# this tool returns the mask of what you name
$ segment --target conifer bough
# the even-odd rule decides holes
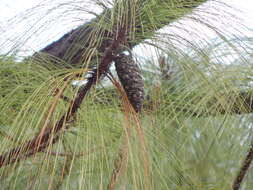
[[[47,127],[46,130],[25,143],[12,149],[9,151],[0,155],[0,167],[18,162],[46,149],[49,145],[58,142],[59,132],[64,128],[64,124],[68,122],[72,118],[79,108],[84,98],[92,86],[95,85],[102,75],[108,72],[109,67],[114,58],[114,55],[117,55],[124,51],[123,45],[130,48],[139,43],[143,40],[153,35],[155,31],[190,12],[195,7],[206,1],[207,0],[141,0],[139,1],[133,1],[138,3],[137,7],[139,12],[138,16],[129,19],[130,22],[133,18],[135,21],[133,28],[129,27],[129,23],[126,23],[127,14],[122,16],[122,20],[117,20],[118,18],[116,14],[114,19],[111,15],[112,9],[107,9],[100,16],[70,32],[64,35],[63,37],[49,45],[40,51],[61,59],[72,65],[81,63],[83,58],[91,49],[96,49],[100,58],[99,64],[85,86],[79,90],[73,101],[73,103],[61,117],[54,127]],[[115,23],[112,28],[112,30],[102,29],[98,26],[99,21],[109,19],[110,22]],[[128,9],[124,10],[130,11],[132,1],[124,1],[119,2],[128,4]],[[115,7],[113,7],[114,13],[123,8],[116,3]],[[141,89],[142,84],[139,81],[140,87],[135,89]],[[134,36],[135,40],[131,40],[130,36]],[[140,109],[139,102],[137,108],[138,111]],[[178,11],[169,12],[174,9]],[[121,30],[117,30],[120,25]],[[140,100],[142,99],[142,95],[140,95]],[[97,32],[100,35],[96,36]],[[92,38],[95,42],[91,40]]]

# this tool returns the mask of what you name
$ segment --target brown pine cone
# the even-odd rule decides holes
[[[144,83],[143,79],[141,75],[141,71],[137,64],[133,59],[131,55],[126,55],[122,53],[123,54],[121,54],[115,58],[115,65],[118,77],[127,95],[129,100],[136,112],[140,112],[141,110],[144,99]]]

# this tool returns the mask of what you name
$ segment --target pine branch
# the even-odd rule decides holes
[[[155,31],[190,12],[195,7],[206,1],[207,0],[193,0],[189,2],[188,0],[182,1],[178,0],[179,4],[183,10],[187,9],[188,11],[183,11],[175,16],[171,15],[165,15],[160,21],[157,26],[148,25],[149,18],[138,18],[140,19],[145,19],[138,22],[135,27],[137,33],[134,35],[139,37],[133,41],[129,40],[129,33],[125,33],[130,28],[123,27],[116,32],[103,30],[102,33],[103,34],[101,43],[96,47],[99,53],[102,55],[100,63],[97,69],[93,70],[92,77],[89,78],[88,81],[84,87],[80,88],[73,101],[66,112],[53,127],[47,126],[37,136],[23,144],[10,150],[10,151],[0,155],[0,167],[18,162],[45,150],[50,145],[56,143],[59,139],[59,132],[65,127],[65,123],[68,123],[74,116],[78,110],[84,98],[91,88],[91,87],[97,83],[104,74],[108,71],[110,64],[114,59],[116,54],[120,53],[126,49],[121,47],[133,47],[148,37],[152,35]],[[94,32],[98,32],[98,27],[94,27],[101,18],[106,19],[110,18],[111,9],[109,9],[104,11],[100,17],[96,18],[91,21],[64,35],[63,37],[49,45],[40,51],[42,53],[46,53],[50,55],[64,60],[73,65],[81,63],[84,52],[88,50],[92,47],[91,36]],[[145,7],[146,5],[151,11],[154,8],[159,9],[164,7],[169,10],[165,5],[167,2],[158,0],[155,3],[151,0],[144,0],[139,2]],[[148,26],[141,27],[146,21]],[[36,58],[38,54],[36,54],[32,57]],[[161,15],[154,15],[160,17]],[[143,16],[148,16],[147,14]]]
[[[114,53],[120,45],[124,42],[126,34],[126,28],[122,27],[115,36],[114,40],[111,44],[106,50],[100,64],[97,69],[94,70],[91,76],[85,86],[80,88],[73,102],[74,103],[69,106],[68,110],[53,127],[48,126],[45,130],[31,140],[22,145],[15,148],[4,154],[0,155],[0,167],[18,162],[32,156],[39,152],[44,151],[48,146],[56,143],[59,139],[59,133],[65,126],[65,124],[73,118],[80,106],[84,98],[91,88],[91,87],[97,83],[104,74],[108,71],[110,64],[114,58]]]

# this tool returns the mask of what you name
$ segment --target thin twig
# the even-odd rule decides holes
[[[239,190],[242,183],[250,167],[251,163],[253,159],[253,144],[251,144],[251,146],[247,154],[245,159],[244,160],[241,168],[240,169],[238,174],[233,183],[233,190]]]

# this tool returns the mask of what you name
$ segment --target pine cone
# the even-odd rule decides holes
[[[133,59],[131,55],[120,54],[114,61],[115,61],[115,65],[118,77],[127,95],[129,100],[136,112],[140,112],[141,110],[144,98],[144,82],[141,75],[141,71],[137,64]]]

